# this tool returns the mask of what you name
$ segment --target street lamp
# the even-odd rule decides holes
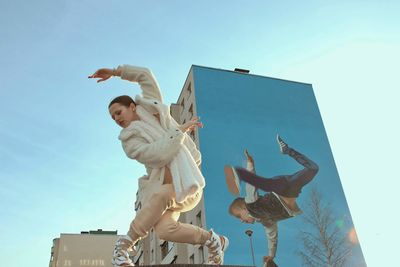
[[[253,266],[256,266],[255,263],[254,253],[252,241],[252,237],[251,237],[253,233],[253,231],[249,229],[248,228],[245,232],[245,234],[249,236],[251,251],[253,263]]]

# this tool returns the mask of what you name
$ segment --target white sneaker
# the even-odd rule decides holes
[[[289,152],[289,147],[286,142],[284,142],[282,138],[281,138],[278,133],[277,138],[277,140],[279,147],[281,153],[284,154],[288,154]]]
[[[210,230],[211,234],[211,238],[207,240],[205,244],[208,248],[208,254],[209,252],[208,260],[207,264],[214,265],[223,265],[224,253],[229,245],[229,241],[227,237],[220,235],[216,234],[212,229]]]
[[[111,261],[112,264],[116,267],[128,267],[135,266],[131,259],[130,258],[129,251],[133,251],[133,242],[129,236],[123,236],[118,239],[115,245],[113,253],[113,257]]]

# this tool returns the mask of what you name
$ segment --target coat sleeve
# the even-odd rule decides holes
[[[183,144],[186,146],[193,158],[198,167],[201,163],[201,154],[197,147],[195,143],[190,136],[186,133],[185,132],[185,136]],[[178,124],[175,120],[176,119],[171,118],[171,121],[175,128],[179,128],[181,125]]]
[[[121,70],[121,79],[139,83],[140,89],[141,87],[143,97],[145,98],[158,100],[158,101],[162,102],[162,96],[160,91],[159,86],[154,76],[150,70],[146,68],[139,67],[128,65],[122,65],[118,67],[118,70]]]
[[[122,143],[124,151],[129,158],[134,159],[142,163],[151,168],[160,168],[165,166],[170,163],[175,156],[183,145],[184,133],[177,129],[174,129],[167,132],[166,134],[156,141],[152,143],[148,143],[146,140],[141,137],[137,137],[133,136],[127,140]]]
[[[278,234],[278,230],[277,223],[275,222],[267,226],[264,226],[266,235],[268,240],[268,244],[269,256],[275,257],[277,249],[277,245],[278,241],[277,242]]]

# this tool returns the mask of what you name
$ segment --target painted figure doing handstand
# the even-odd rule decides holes
[[[246,193],[245,198],[239,197],[232,202],[229,208],[229,213],[238,218],[243,222],[248,223],[260,222],[264,227],[268,241],[269,255],[264,257],[264,261],[267,265],[272,262],[276,254],[277,246],[278,231],[277,222],[283,220],[293,217],[302,213],[295,200],[299,195],[303,186],[310,182],[318,172],[318,165],[302,154],[287,145],[278,135],[277,140],[282,154],[288,154],[305,168],[291,175],[281,175],[270,178],[265,178],[255,174],[255,167],[253,158],[246,150],[245,154],[247,158],[247,170],[239,167],[225,166],[225,174],[228,187],[231,192],[236,195],[240,195],[240,181],[246,182]],[[263,197],[258,195],[257,188],[267,192]]]
[[[205,181],[199,167],[201,160],[201,155],[196,146],[187,133],[197,127],[203,127],[197,117],[181,125],[180,125],[171,117],[169,107],[163,103],[161,93],[154,77],[150,71],[145,68],[124,65],[114,69],[101,68],[88,78],[98,78],[98,83],[107,80],[113,76],[118,76],[125,80],[139,83],[143,95],[136,96],[135,101],[130,96],[120,96],[111,101],[109,105],[109,111],[112,118],[122,128],[119,138],[127,156],[145,165],[148,174],[139,179],[139,191],[142,198],[142,209],[138,211],[130,226],[127,235],[118,239],[114,249],[112,262],[114,266],[134,266],[128,252],[133,250],[134,244],[140,239],[146,236],[152,227],[158,237],[167,241],[204,245],[208,247],[209,256],[207,264],[222,264],[224,253],[228,245],[228,239],[215,233],[190,224],[181,223],[177,221],[181,213],[192,209],[200,202]]]

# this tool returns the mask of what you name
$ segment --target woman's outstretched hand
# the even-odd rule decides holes
[[[102,82],[107,80],[113,76],[114,75],[116,75],[114,69],[104,68],[100,68],[102,69],[99,69],[93,74],[87,77],[90,78],[98,78],[97,83]]]
[[[196,117],[183,124],[179,127],[182,132],[189,132],[193,131],[195,127],[198,127],[203,128],[203,124],[199,121],[201,119],[198,117]]]

